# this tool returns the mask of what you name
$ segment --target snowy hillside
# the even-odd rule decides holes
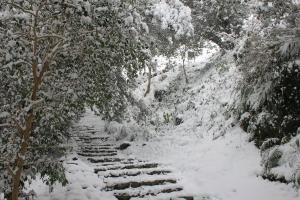
[[[234,98],[234,91],[239,77],[234,62],[221,60],[216,61],[219,57],[218,53],[204,52],[195,62],[191,61],[187,67],[189,84],[184,83],[180,65],[176,66],[175,70],[163,73],[153,78],[152,91],[146,98],[145,102],[150,110],[152,123],[148,127],[152,128],[152,138],[148,141],[135,143],[124,153],[130,156],[158,161],[175,168],[182,180],[188,191],[194,195],[207,194],[218,199],[242,200],[286,200],[299,198],[297,190],[293,188],[292,184],[288,185],[277,182],[270,182],[261,178],[262,167],[260,164],[261,158],[259,150],[255,146],[253,142],[249,142],[248,134],[241,129],[238,122],[231,118],[227,111]],[[146,84],[141,84],[135,92],[136,96],[142,97]],[[154,98],[154,91],[165,91],[160,102]],[[181,124],[175,125],[177,117],[183,120]],[[166,113],[170,119],[166,120]]]

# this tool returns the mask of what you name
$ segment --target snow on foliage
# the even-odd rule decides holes
[[[183,4],[181,1],[177,0],[171,0],[167,1],[163,0],[158,3],[154,4],[154,5],[151,10],[151,14],[155,17],[154,18],[160,22],[162,29],[172,29],[176,32],[175,37],[178,38],[185,35],[186,36],[191,37],[193,34],[194,29],[193,28],[191,14],[191,9]]]

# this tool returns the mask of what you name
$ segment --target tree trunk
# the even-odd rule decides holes
[[[22,134],[22,138],[21,147],[17,155],[16,161],[15,162],[15,166],[14,166],[16,170],[15,174],[12,175],[13,182],[12,183],[12,200],[18,200],[19,195],[21,178],[23,170],[24,165],[24,161],[26,153],[28,149],[30,137],[32,131],[32,127],[34,116],[31,110],[26,119],[26,129],[21,132],[20,134]]]
[[[21,172],[17,172],[15,176],[13,178],[13,186],[11,200],[18,200],[19,194],[19,188],[20,182]]]
[[[182,66],[185,79],[186,84],[188,84],[188,80],[186,71],[185,66],[186,52],[187,51],[186,46],[185,46],[181,53],[182,62]]]
[[[20,148],[17,153],[15,161],[12,164],[14,169],[10,171],[12,177],[11,194],[11,200],[18,200],[22,178],[23,169],[25,161],[25,157],[28,151],[30,144],[30,137],[32,133],[34,120],[35,120],[34,105],[32,105],[31,109],[27,112],[24,119],[25,123],[26,124],[22,125],[17,120],[13,120],[18,130],[21,140]],[[39,8],[35,11],[35,15],[33,15],[33,20],[32,33],[30,35],[32,42],[32,60],[31,67],[33,78],[31,94],[31,101],[34,102],[38,100],[38,92],[43,81],[45,74],[49,69],[51,63],[54,58],[57,51],[63,44],[63,40],[59,39],[58,41],[54,41],[51,45],[49,43],[49,51],[42,57],[44,58],[43,62],[43,66],[40,72],[38,73],[38,48],[40,44],[38,38],[37,30],[38,22],[38,18],[39,12],[43,4],[41,4]]]
[[[183,63],[182,66],[185,79],[186,84],[188,84],[188,80],[186,71],[185,66],[185,58],[182,59]]]
[[[20,150],[18,151],[14,165],[15,170],[16,172],[12,174],[12,200],[18,200],[20,189],[21,178],[23,170],[26,153],[27,153],[30,141],[30,137],[32,132],[34,118],[35,118],[34,114],[33,107],[28,112],[26,117],[25,118],[25,129],[22,129],[22,127],[16,120],[15,122],[18,127],[19,133],[20,134],[22,138],[20,146]],[[42,82],[43,76],[46,71],[48,68],[48,62],[44,63],[44,67],[39,77],[37,74],[37,62],[35,61],[34,60],[32,64],[33,82],[31,100],[33,102],[37,100],[37,94],[40,86]]]
[[[151,66],[148,65],[148,71],[149,69],[148,76],[148,83],[146,92],[145,92],[144,96],[145,98],[150,91],[151,83],[151,76],[152,78],[151,70]]]
[[[17,157],[14,166],[16,171],[12,176],[12,200],[18,200],[20,189],[21,178],[23,170],[24,165],[24,161],[26,154],[27,153],[30,140],[30,134],[31,136],[33,122],[34,116],[33,111],[29,111],[29,112],[26,118],[26,126],[25,130],[21,131],[22,138],[21,147],[17,155]],[[36,94],[37,90],[35,91],[34,89],[33,96],[37,95]],[[34,88],[36,88],[35,85]]]

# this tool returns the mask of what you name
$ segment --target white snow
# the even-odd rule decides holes
[[[187,68],[190,84],[186,86],[183,81],[178,80],[177,76],[181,73],[179,66],[167,73],[168,78],[160,82],[160,76],[153,78],[152,90],[149,96],[144,101],[149,107],[152,106],[152,111],[161,123],[158,130],[152,127],[152,138],[144,144],[137,142],[125,151],[124,155],[154,161],[173,167],[181,179],[179,183],[184,186],[184,189],[189,193],[197,196],[206,194],[217,199],[228,200],[294,200],[299,199],[299,191],[290,185],[264,180],[258,175],[262,172],[260,152],[253,143],[249,143],[248,135],[238,127],[233,119],[226,115],[226,109],[232,100],[232,93],[237,82],[238,73],[235,67],[230,61],[217,69],[213,67],[206,69],[204,64],[210,61],[209,58],[212,55],[204,51],[204,55],[197,59],[196,63],[191,63]],[[168,89],[176,79],[179,81],[176,93],[168,96],[166,102],[161,103],[157,103],[152,95],[155,89]],[[172,113],[177,111],[184,120],[183,124],[176,126],[172,124],[163,124],[163,118],[162,116],[164,112]],[[143,90],[146,86],[142,83],[135,93],[137,96],[143,94]],[[192,109],[188,106],[191,101],[193,104]],[[183,93],[184,89],[188,92]],[[172,102],[172,98],[176,99]]]
[[[66,170],[66,176],[69,183],[63,188],[60,183],[53,186],[53,191],[49,193],[49,186],[45,185],[39,178],[30,185],[28,186],[27,190],[29,191],[33,189],[36,192],[38,200],[116,200],[112,193],[100,190],[105,186],[103,181],[103,177],[98,177],[98,175],[94,173],[94,166],[87,161],[82,159],[78,155],[74,154],[69,154],[64,160],[64,166]],[[98,130],[103,133],[104,131],[104,121],[102,121],[100,117],[95,116],[89,109],[84,116],[77,125],[86,126],[93,126],[95,130]],[[79,160],[72,160],[75,156]],[[73,146],[76,150],[76,145],[74,142]]]
[[[7,112],[0,112],[0,120],[2,118],[6,118],[10,116],[11,115]]]
[[[66,175],[69,182],[67,186],[63,187],[59,184],[54,185],[53,192],[49,193],[49,188],[40,180],[33,183],[30,188],[37,192],[37,199],[42,200],[113,200],[115,199],[112,194],[101,191],[104,183],[94,172],[92,166],[91,166],[82,160],[79,159],[75,161],[71,159],[77,155],[69,155],[65,162],[66,171]]]
[[[156,19],[160,21],[161,27],[162,29],[166,29],[170,27],[171,26],[175,31],[176,32],[175,37],[178,38],[183,35],[190,36],[194,35],[193,34],[194,30],[193,26],[191,22],[192,21],[191,14],[191,9],[183,4],[181,1],[177,0],[172,0],[168,1],[162,0],[155,4],[150,12],[152,12],[152,14],[155,18]]]
[[[186,191],[194,195],[207,194],[226,200],[254,200],[291,200],[300,198],[292,185],[270,182],[263,179],[257,176],[261,170],[259,150],[253,144],[248,142],[246,134],[236,127],[229,131],[224,137],[214,140],[205,137],[201,138],[195,134],[182,133],[176,132],[170,132],[163,136],[159,136],[149,141],[146,146],[138,145],[130,149],[126,152],[130,155],[134,155],[138,158],[146,158],[150,160],[154,160],[172,166],[181,178],[181,183],[184,187]]]
[[[250,142],[247,133],[243,132],[231,117],[226,115],[225,110],[232,100],[230,95],[236,84],[237,72],[234,66],[229,62],[229,67],[225,64],[218,68],[206,66],[204,64],[210,62],[210,58],[215,51],[204,50],[205,54],[197,59],[196,63],[191,62],[187,68],[190,84],[184,85],[184,79],[180,78],[181,69],[178,65],[172,70],[164,74],[168,77],[162,81],[160,78],[161,74],[153,78],[152,92],[144,99],[145,104],[150,108],[154,116],[157,116],[159,124],[155,126],[147,125],[152,136],[149,140],[132,142],[130,147],[123,151],[122,158],[134,158],[162,164],[163,169],[172,169],[171,177],[178,179],[178,185],[184,186],[184,194],[194,195],[198,199],[235,200],[294,200],[299,199],[299,191],[290,185],[264,180],[259,176],[262,170],[260,163],[261,159],[259,150]],[[99,189],[104,186],[104,182],[111,184],[128,180],[122,177],[116,179],[108,178],[102,178],[109,172],[98,172],[99,177],[93,173],[93,167],[98,167],[82,160],[75,161],[77,165],[70,164],[73,155],[69,155],[65,162],[67,176],[71,184],[64,188],[59,185],[54,185],[54,192],[49,194],[47,187],[39,182],[33,184],[32,188],[37,190],[38,200],[52,200],[56,199],[77,200],[98,199],[109,200],[114,198],[110,192],[104,192]],[[105,122],[95,116],[88,110],[85,116],[78,124],[92,126],[104,134]],[[164,124],[162,114],[166,112],[173,113],[183,118],[183,123],[178,126],[174,126],[172,122]],[[167,101],[158,103],[153,97],[153,90],[162,88],[169,91],[170,87],[174,88],[167,97]],[[141,100],[147,83],[143,81],[147,76],[138,78],[141,84],[135,92],[135,97]],[[161,193],[157,198],[162,199],[167,197]],[[153,179],[143,174],[142,178]],[[131,193],[138,193],[137,189],[133,189]],[[156,185],[152,190],[159,190]],[[133,177],[132,180],[138,180],[138,177]],[[159,58],[160,64],[164,58]],[[115,169],[114,173],[121,173]],[[135,168],[129,171],[135,172]],[[176,80],[177,84],[173,85]]]

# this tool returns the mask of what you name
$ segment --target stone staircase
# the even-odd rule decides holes
[[[96,174],[103,180],[106,185],[102,190],[113,193],[114,196],[119,200],[149,199],[174,200],[181,199],[190,200],[194,200],[194,196],[189,196],[185,194],[184,189],[178,182],[175,176],[170,169],[164,167],[157,163],[123,157],[119,154],[118,145],[108,136],[100,136],[99,132],[94,127],[84,126],[74,127],[74,134],[73,136],[77,142],[78,146],[77,155],[88,161],[93,167]]]

